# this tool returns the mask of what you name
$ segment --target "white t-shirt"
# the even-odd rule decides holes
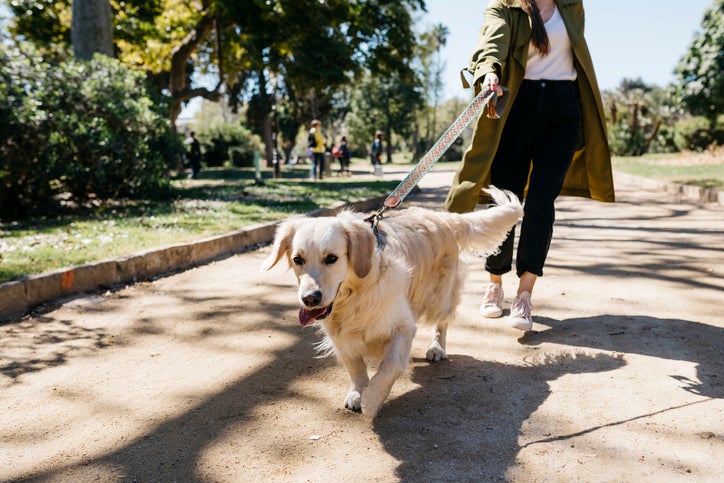
[[[553,15],[544,25],[550,42],[550,51],[544,57],[531,42],[524,79],[537,80],[543,79],[554,80],[576,80],[577,74],[573,62],[573,56],[569,37],[562,17],[556,6]]]

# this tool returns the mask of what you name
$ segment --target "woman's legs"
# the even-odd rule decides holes
[[[519,284],[517,292],[517,295],[519,295],[523,292],[527,292],[532,294],[533,288],[538,277],[537,275],[529,272],[524,272],[519,279]],[[502,286],[502,282],[503,280],[502,275],[498,275],[490,273],[489,278],[490,282],[495,283]]]
[[[535,130],[537,119],[537,93],[528,88],[525,82],[521,87],[506,121],[491,169],[491,184],[499,188],[513,192],[519,199],[523,199],[530,169]],[[485,268],[490,275],[490,281],[502,286],[502,275],[511,271],[512,265],[516,227],[513,227],[501,246],[499,252],[487,258]]]
[[[517,274],[519,278],[517,293],[511,309],[511,325],[527,331],[532,325],[530,297],[538,277],[543,274],[543,268],[550,245],[555,217],[554,202],[560,191],[578,141],[580,125],[580,112],[574,84],[543,81],[525,81],[512,109],[491,170],[491,183],[495,185],[512,191],[521,198],[527,181],[528,187],[516,259]],[[502,275],[511,270],[514,233],[513,229],[503,244],[499,254],[488,258],[486,265],[491,282],[502,286]]]

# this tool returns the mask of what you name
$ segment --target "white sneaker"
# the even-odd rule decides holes
[[[480,307],[480,313],[483,317],[490,318],[497,318],[502,316],[503,311],[504,293],[501,285],[491,282],[487,287],[484,295],[484,299]]]
[[[507,323],[513,328],[525,331],[531,330],[533,326],[533,321],[531,313],[533,308],[530,293],[526,291],[515,297],[512,303],[510,311],[510,315]]]

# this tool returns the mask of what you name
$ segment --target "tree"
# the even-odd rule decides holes
[[[243,35],[231,36],[228,41],[249,54],[250,68],[238,71],[236,78],[230,75],[228,82],[230,95],[239,102],[245,101],[256,107],[249,110],[249,122],[265,140],[268,160],[273,148],[267,141],[273,137],[266,133],[272,124],[272,114],[281,112],[279,105],[284,102],[286,132],[290,132],[293,118],[299,127],[306,126],[313,117],[326,120],[334,108],[336,94],[352,81],[356,82],[368,72],[381,77],[394,74],[409,81],[413,86],[418,84],[408,63],[414,55],[415,37],[413,33],[411,12],[424,7],[422,0],[379,0],[364,2],[345,0],[329,0],[322,2],[315,0],[260,0],[245,2],[229,2],[226,12]],[[284,139],[286,146],[292,140]]]
[[[268,0],[200,0],[192,2],[180,0],[111,0],[117,26],[115,44],[119,59],[133,68],[146,71],[148,80],[169,103],[170,120],[174,122],[184,103],[197,96],[213,100],[219,98],[223,85],[232,105],[255,102],[255,109],[248,109],[256,131],[264,138],[268,153],[272,151],[272,114],[282,99],[287,105],[286,114],[297,118],[300,126],[313,117],[324,118],[330,111],[334,94],[343,86],[366,71],[382,75],[394,73],[405,79],[410,79],[409,59],[414,55],[415,38],[413,34],[411,13],[424,7],[423,0]],[[14,33],[33,40],[40,39],[52,46],[54,41],[67,42],[69,0],[13,0],[11,8],[15,14]],[[215,79],[215,86],[200,85],[195,82],[201,76]],[[37,18],[25,19],[26,11],[38,12]]]
[[[198,19],[184,38],[173,47],[170,54],[169,89],[171,94],[170,117],[172,125],[175,130],[175,122],[182,109],[182,104],[196,97],[202,97],[209,100],[218,100],[220,96],[220,89],[224,81],[224,76],[221,59],[221,45],[217,12],[212,11],[210,0],[203,0]],[[200,45],[209,35],[212,30],[216,31],[218,62],[218,81],[215,88],[211,90],[205,87],[191,87],[190,78],[188,74],[189,62],[193,55],[198,50]]]
[[[116,52],[119,59],[132,68],[145,71],[149,84],[156,89],[158,99],[162,98],[161,92],[167,92],[169,115],[173,127],[183,104],[197,96],[212,100],[218,100],[223,76],[218,54],[221,47],[220,36],[211,36],[217,27],[218,9],[216,2],[205,0],[198,2],[188,2],[181,0],[110,0],[74,0],[71,10],[70,0],[14,0],[9,4],[14,16],[9,30],[18,38],[27,38],[45,50],[62,51],[71,44],[71,17],[73,17],[73,47],[85,48],[96,44],[89,40],[76,39],[76,22],[86,20],[93,20],[84,5],[88,4],[94,9],[111,6],[111,23],[115,20],[116,28],[112,38],[111,55]],[[196,71],[203,73],[213,72],[218,80],[215,88],[194,85],[193,78]],[[82,7],[81,14],[74,13]],[[103,25],[108,26],[107,20],[103,20]]]
[[[367,75],[364,79],[358,81],[352,94],[350,114],[345,118],[351,136],[366,143],[371,143],[376,130],[381,130],[385,134],[386,142],[386,161],[391,163],[393,133],[405,139],[412,134],[415,114],[422,108],[424,101],[419,87],[397,76],[391,76],[384,78]]]
[[[673,96],[676,102],[691,114],[704,116],[709,122],[711,130],[715,128],[718,114],[724,111],[724,0],[714,0],[711,7],[706,10],[702,23],[702,31],[696,34],[688,51],[679,62],[676,68],[677,81],[672,88]]]
[[[70,0],[13,0],[7,3],[13,16],[8,25],[8,29],[15,38],[22,37],[32,41],[39,49],[44,50],[69,46],[71,42],[70,35],[70,21],[71,15]]]
[[[109,57],[113,57],[113,18],[110,4],[108,0],[72,0],[72,18],[71,33],[74,55],[81,60],[90,60],[95,53],[100,53]]]
[[[203,0],[192,2],[180,0],[127,0],[121,8],[116,9],[116,18],[122,37],[118,39],[119,58],[132,67],[145,70],[149,78],[159,91],[167,92],[169,116],[173,129],[184,104],[197,97],[213,101],[219,100],[225,77],[222,46],[222,31],[233,27],[233,22],[221,20],[223,3],[212,0]],[[215,78],[215,86],[199,85],[194,79],[199,75]],[[231,52],[228,57],[238,56],[238,52]]]
[[[449,30],[444,24],[436,24],[428,31],[420,35],[418,55],[421,66],[421,73],[424,79],[424,84],[425,97],[429,105],[427,112],[427,124],[425,132],[425,143],[415,142],[415,146],[427,148],[431,145],[432,139],[437,133],[437,112],[443,88],[442,75],[445,68],[445,63],[440,56],[441,49],[446,45]],[[415,157],[423,154],[415,150]]]
[[[612,150],[615,154],[640,156],[648,152],[656,139],[663,123],[673,120],[667,107],[663,90],[655,86],[646,84],[640,77],[636,79],[623,79],[616,91],[603,93],[604,105],[608,107],[607,118],[609,126],[609,142]]]

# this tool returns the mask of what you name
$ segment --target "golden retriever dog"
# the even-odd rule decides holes
[[[270,254],[261,267],[266,272],[286,256],[298,279],[299,320],[302,325],[319,324],[325,337],[319,348],[326,354],[334,353],[343,364],[351,379],[351,387],[344,401],[344,406],[373,419],[389,394],[394,382],[407,368],[417,320],[436,324],[436,331],[425,358],[431,361],[446,359],[446,333],[460,300],[464,273],[458,258],[461,250],[474,249],[490,253],[496,250],[522,214],[521,203],[512,193],[492,188],[487,191],[496,205],[487,209],[464,214],[441,212],[411,207],[379,220],[377,238],[369,222],[359,213],[344,211],[333,217],[307,218],[291,218],[278,226]],[[378,368],[372,378],[368,374],[368,365]]]

